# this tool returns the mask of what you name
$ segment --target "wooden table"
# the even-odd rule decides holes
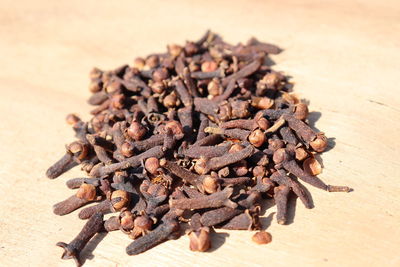
[[[313,1],[120,1],[116,4],[106,1],[8,1],[1,0],[0,9],[0,45],[2,67],[0,73],[0,138],[1,142],[0,165],[0,210],[0,257],[2,266],[74,266],[73,261],[60,261],[62,250],[54,245],[58,241],[70,241],[84,224],[74,213],[60,218],[52,214],[52,205],[72,194],[64,185],[67,179],[83,175],[77,168],[55,180],[48,180],[44,174],[47,167],[63,154],[63,145],[73,138],[73,134],[64,121],[65,115],[73,110],[87,119],[90,108],[85,101],[88,96],[88,72],[94,65],[107,70],[133,61],[134,57],[164,50],[168,43],[181,43],[199,38],[208,27],[219,33],[229,42],[244,42],[252,36],[282,46],[285,52],[273,57],[277,70],[282,70],[293,77],[295,91],[310,102],[311,120],[330,137],[335,138],[330,151],[322,155],[325,168],[320,177],[328,183],[349,185],[356,190],[350,194],[328,193],[311,188],[315,209],[307,210],[300,203],[296,206],[294,223],[286,226],[277,225],[274,218],[268,227],[275,208],[268,209],[263,220],[273,236],[273,243],[261,246],[251,242],[252,232],[216,231],[212,252],[199,254],[188,251],[188,237],[165,243],[141,255],[130,257],[125,254],[125,248],[131,241],[118,231],[96,239],[84,253],[92,258],[86,261],[86,266],[256,266],[400,266],[400,197],[400,151],[400,92],[399,88],[400,66],[400,5],[398,1],[324,1],[318,4]]]

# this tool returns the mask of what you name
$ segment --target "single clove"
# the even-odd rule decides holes
[[[80,257],[80,253],[82,250],[94,235],[99,232],[103,229],[103,214],[97,213],[90,218],[84,226],[80,233],[68,244],[59,241],[56,245],[63,248],[64,250],[63,254],[61,258],[64,259],[74,259],[77,266],[81,266],[82,264]]]

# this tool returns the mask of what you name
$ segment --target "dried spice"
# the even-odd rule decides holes
[[[262,199],[273,198],[276,203],[278,224],[286,224],[288,219],[288,197],[296,195],[308,209],[313,207],[310,196],[300,181],[330,192],[350,192],[349,187],[328,185],[315,176],[321,173],[322,167],[315,158],[317,153],[323,152],[328,147],[328,140],[324,133],[314,131],[307,123],[308,106],[291,92],[287,77],[282,73],[272,70],[268,58],[268,54],[278,54],[282,49],[252,38],[245,44],[231,45],[226,43],[216,34],[208,31],[200,40],[182,45],[170,44],[166,52],[135,59],[132,65],[124,65],[107,72],[94,67],[90,74],[89,90],[93,93],[87,102],[94,107],[90,121],[84,122],[75,114],[69,114],[66,119],[75,132],[76,140],[66,146],[65,154],[47,170],[46,175],[53,180],[78,164],[89,177],[69,179],[66,184],[69,189],[78,189],[71,197],[54,205],[53,210],[56,215],[65,215],[89,204],[78,212],[79,218],[88,220],[81,232],[71,243],[57,243],[65,249],[63,259],[74,258],[80,266],[79,253],[93,236],[100,231],[121,231],[134,241],[125,249],[128,255],[139,254],[167,240],[181,236],[181,225],[189,224],[190,250],[202,252],[210,248],[213,229],[256,230],[263,228],[259,221]],[[264,231],[255,233],[252,240],[259,244],[271,243],[271,235]],[[107,213],[114,214],[104,222],[102,216]]]
[[[272,237],[270,233],[263,231],[259,231],[261,232],[257,232],[253,235],[252,239],[255,243],[260,244],[267,244],[271,242],[272,241]]]

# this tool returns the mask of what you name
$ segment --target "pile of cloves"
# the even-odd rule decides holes
[[[166,53],[149,55],[145,58],[136,58],[132,65],[124,65],[112,71],[105,71],[95,68],[90,72],[90,90],[93,94],[87,102],[95,107],[90,113],[94,116],[86,123],[74,114],[67,115],[67,122],[73,126],[77,140],[67,145],[65,155],[46,171],[47,177],[54,179],[78,164],[89,177],[67,180],[67,187],[78,190],[71,197],[54,205],[54,214],[64,215],[81,208],[78,217],[88,221],[77,237],[68,244],[61,242],[56,244],[64,249],[63,259],[73,258],[80,265],[79,254],[91,238],[99,232],[119,230],[134,240],[126,249],[127,254],[134,255],[145,251],[170,238],[177,238],[186,232],[190,239],[190,249],[194,251],[206,251],[212,246],[210,238],[214,228],[236,230],[262,230],[259,218],[263,199],[274,198],[277,208],[276,218],[279,224],[287,223],[288,198],[292,195],[298,197],[308,209],[313,207],[310,196],[299,180],[329,192],[349,192],[349,187],[328,185],[315,176],[321,172],[321,166],[315,158],[316,153],[323,152],[329,144],[324,133],[314,131],[307,123],[308,106],[290,91],[290,83],[285,75],[272,69],[268,54],[280,53],[280,48],[251,38],[246,44],[231,45],[224,42],[219,36],[209,31],[200,40],[180,45],[169,45]],[[261,244],[271,242],[270,233],[260,231],[253,236],[254,241]],[[104,215],[109,213],[114,214],[104,221]]]

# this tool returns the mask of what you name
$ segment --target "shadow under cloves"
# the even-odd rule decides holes
[[[80,255],[80,261],[82,265],[87,261],[85,260],[92,260],[94,257],[93,252],[98,245],[105,237],[108,233],[106,232],[100,232],[102,233],[97,233],[87,244],[81,252]]]
[[[320,130],[315,126],[316,122],[320,119],[322,114],[320,113],[322,112],[311,111],[313,112],[309,112],[309,114],[307,118],[309,125],[314,131],[320,132]]]
[[[212,228],[210,229],[212,229],[210,233],[211,235],[211,242],[212,246],[211,247],[207,252],[212,252],[216,250],[222,246],[226,241],[226,238],[229,237],[229,234],[225,232],[217,232]]]
[[[264,230],[268,229],[272,222],[273,218],[275,214],[275,212],[270,213],[267,217],[260,217],[261,229],[261,230],[266,231]]]

